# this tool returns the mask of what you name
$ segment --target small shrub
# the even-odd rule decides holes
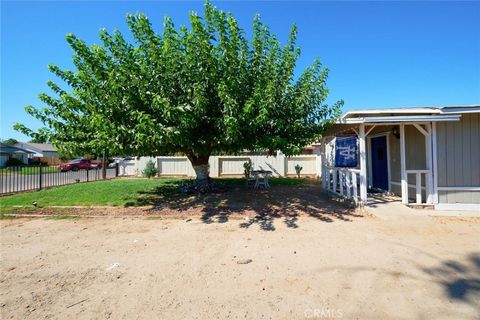
[[[28,161],[28,165],[40,165],[40,160],[37,158],[29,158]]]
[[[303,167],[298,164],[295,166],[295,170],[298,178],[300,178],[301,170],[302,172]]]
[[[149,160],[146,165],[145,169],[142,172],[143,176],[149,178],[156,176],[158,172],[157,167],[156,169],[154,161],[150,160]]]
[[[37,165],[46,166],[48,165],[48,162],[39,158],[35,157],[36,158],[29,158],[28,161],[28,165],[32,165],[39,166]]]
[[[7,160],[5,164],[7,167],[12,166],[22,166],[25,164],[20,159],[12,157]]]
[[[250,173],[253,167],[253,163],[252,163],[251,159],[249,159],[243,164],[244,170],[244,175],[246,179],[248,179],[250,175]]]

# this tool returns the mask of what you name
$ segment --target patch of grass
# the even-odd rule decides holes
[[[282,178],[273,178],[269,179],[269,183],[274,186],[276,185],[291,186],[296,186],[303,185],[308,181],[312,181],[312,179],[302,178],[286,178],[280,177]]]
[[[0,197],[0,212],[13,212],[17,210],[37,210],[31,203],[36,201],[38,208],[44,208],[56,206],[147,206],[152,204],[182,196],[179,192],[179,187],[189,180],[180,178],[165,179],[123,178],[117,179],[75,184],[47,189],[36,192],[31,192]],[[271,178],[269,183],[273,186],[283,185],[286,186],[296,186],[304,184],[308,179],[284,178]],[[244,178],[221,178],[213,180],[228,186],[244,186],[245,182]],[[218,205],[223,204],[219,202]]]
[[[22,211],[28,208],[35,209],[32,204],[33,200],[37,202],[38,207],[63,206],[123,206],[127,203],[132,202],[136,204],[139,195],[156,190],[178,190],[178,185],[184,181],[183,179],[153,179],[131,178],[120,178],[109,180],[83,183],[51,188],[35,192],[24,193],[0,197],[0,211],[4,212],[18,210],[15,206],[26,206],[21,208]]]
[[[20,218],[20,217],[13,215],[8,214],[0,213],[0,220],[15,219]]]
[[[63,215],[59,214],[57,215],[51,215],[46,217],[45,219],[54,220],[58,220],[73,219],[77,219],[81,217],[78,215]]]

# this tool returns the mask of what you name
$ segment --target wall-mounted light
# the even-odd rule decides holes
[[[392,134],[398,139],[400,139],[400,135],[398,126],[394,126],[392,130]]]

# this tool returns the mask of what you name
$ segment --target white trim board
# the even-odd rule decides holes
[[[367,164],[366,157],[367,159],[366,151],[367,153],[366,146],[365,124],[360,124],[358,137],[359,143],[360,166],[360,200],[365,203],[368,201],[367,196]]]
[[[343,118],[350,115],[369,114],[393,114],[391,113],[400,114],[441,114],[441,110],[437,108],[433,107],[414,107],[410,108],[395,108],[373,109],[368,109],[352,110],[347,112],[342,115]]]
[[[460,186],[458,187],[447,187],[449,186],[441,187],[440,186],[436,188],[439,191],[480,191],[480,187]]]
[[[436,204],[439,202],[438,199],[438,163],[437,156],[438,158],[437,149],[437,130],[436,123],[432,121],[432,158],[433,180],[433,203]]]
[[[368,138],[374,138],[382,136],[385,136],[391,134],[391,130],[387,130],[385,131],[379,132],[368,136]]]
[[[366,146],[367,160],[367,180],[368,188],[370,188],[372,183],[372,168],[371,149],[371,137],[369,136],[367,136]]]
[[[403,204],[407,204],[409,203],[408,194],[408,184],[407,186],[408,175],[406,172],[406,155],[405,132],[405,124],[401,124],[399,125],[400,135],[400,148],[401,182],[401,192],[402,202]]]
[[[438,114],[461,113],[473,113],[480,112],[480,105],[475,105],[451,106],[434,106],[412,107],[394,107],[370,109],[362,109],[352,110],[345,112],[342,116],[342,118],[353,115],[372,114]]]
[[[390,133],[389,131],[386,135],[386,139],[387,157],[387,165],[388,183],[388,191],[391,192],[391,165],[390,146]]]
[[[462,115],[454,114],[449,114],[447,115],[438,115],[416,116],[385,116],[369,117],[347,118],[343,118],[337,123],[354,124],[386,124],[403,123],[407,124],[420,123],[425,123],[439,121],[459,121]]]
[[[389,182],[393,185],[401,186],[401,183],[399,182],[393,181]],[[415,190],[416,186],[416,185],[408,184],[409,189],[410,188],[414,188]],[[426,187],[424,186],[421,187],[422,190],[426,190]]]
[[[480,204],[472,204],[456,203],[452,204],[446,203],[438,203],[440,204],[435,204],[435,210],[443,210],[448,211],[452,210],[465,211],[473,211],[477,213],[480,217]]]

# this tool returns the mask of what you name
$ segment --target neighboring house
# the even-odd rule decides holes
[[[58,153],[56,149],[53,145],[49,144],[37,143],[33,143],[19,142],[14,146],[30,151],[34,153],[29,155],[29,158],[33,159],[37,159],[47,163],[51,165],[54,164],[58,164],[61,162],[59,158]]]
[[[465,106],[431,107],[365,110],[357,110],[346,112],[324,137],[322,147],[323,158],[322,165],[323,189],[353,199],[360,203],[368,203],[368,192],[389,191],[402,197],[402,202],[407,205],[433,206],[437,209],[450,210],[472,210],[480,212],[480,105]],[[355,168],[340,167],[335,158],[335,152],[340,160],[343,156],[338,153],[345,150],[340,141],[349,140],[340,136],[356,136],[358,149],[357,154],[358,164]],[[339,146],[335,147],[337,138]]]
[[[28,164],[28,156],[33,153],[33,152],[20,148],[13,146],[2,144],[0,144],[0,167],[4,167],[8,159],[13,158],[21,159],[24,164]]]

